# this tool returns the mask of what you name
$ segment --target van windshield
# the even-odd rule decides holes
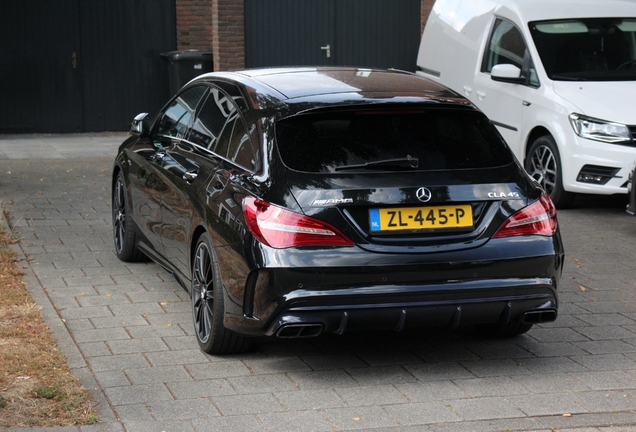
[[[557,20],[552,21],[530,22],[529,27],[536,47],[547,74],[551,80],[570,81],[619,81],[636,80],[636,18],[591,18],[587,19]]]
[[[361,110],[325,111],[302,114],[279,121],[276,127],[277,146],[283,161],[288,167],[298,171],[322,173],[349,172],[433,170],[448,170],[497,167],[513,162],[513,157],[505,142],[490,122],[481,112],[470,110],[438,109],[366,109]]]

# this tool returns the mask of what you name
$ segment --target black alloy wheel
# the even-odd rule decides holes
[[[218,271],[218,267],[208,234],[203,234],[197,244],[192,267],[191,300],[195,332],[200,348],[208,354],[223,354],[243,352],[249,348],[250,340],[225,328],[223,323],[224,311],[224,303],[220,277]]]
[[[139,249],[137,245],[136,235],[136,228],[133,221],[128,201],[127,192],[123,173],[120,171],[117,176],[113,189],[112,204],[113,234],[115,252],[118,258],[125,262],[137,262],[145,260],[145,255]]]
[[[562,167],[558,150],[555,141],[550,135],[546,135],[535,140],[530,148],[526,159],[525,168],[529,175],[536,180],[549,195],[557,208],[566,208],[570,206],[575,198],[575,194],[564,190],[562,179]]]

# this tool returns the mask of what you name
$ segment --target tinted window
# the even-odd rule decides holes
[[[629,80],[636,80],[636,19],[606,18],[585,19],[531,22],[529,27],[538,52],[547,74],[552,80],[592,80],[596,81]]]
[[[205,92],[206,86],[197,86],[187,89],[182,93],[171,103],[162,116],[159,123],[157,133],[162,135],[166,135],[174,137],[184,137],[191,119],[198,103]]]
[[[230,143],[230,140],[234,126],[234,125],[238,118],[238,115],[235,114],[229,119],[221,133],[214,148],[214,152],[223,157],[228,159],[228,151]]]
[[[257,171],[258,161],[258,153],[254,150],[251,135],[255,133],[256,129],[254,125],[249,131],[248,129],[243,121],[239,119],[235,123],[229,144],[228,153],[228,158],[234,161],[238,164],[253,171]]]
[[[226,122],[236,116],[237,110],[231,98],[217,88],[213,86],[207,99],[204,103],[193,125],[189,140],[195,143],[210,149],[214,148]]]
[[[514,160],[506,144],[487,118],[481,112],[446,109],[430,109],[413,111],[355,111],[306,114],[285,119],[277,123],[277,144],[284,163],[292,169],[313,172],[333,172],[346,166],[396,159],[418,158],[417,169],[428,170],[483,168],[505,165]],[[382,167],[377,170],[395,169],[395,167]]]
[[[243,111],[247,110],[247,104],[240,91],[237,87],[229,83],[223,82],[216,82],[215,85],[217,85],[225,92],[229,95],[242,112]]]

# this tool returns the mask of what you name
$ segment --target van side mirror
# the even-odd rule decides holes
[[[133,119],[130,130],[131,134],[139,136],[143,136],[148,135],[150,130],[149,115],[148,113],[140,113]]]
[[[521,75],[521,69],[516,66],[509,64],[499,64],[494,66],[491,71],[491,79],[496,81],[505,82],[511,83],[522,84],[526,82],[526,78]]]

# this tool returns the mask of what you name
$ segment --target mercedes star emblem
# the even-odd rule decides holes
[[[431,199],[432,195],[430,190],[424,187],[420,187],[417,191],[416,194],[417,198],[422,202],[427,202]]]

